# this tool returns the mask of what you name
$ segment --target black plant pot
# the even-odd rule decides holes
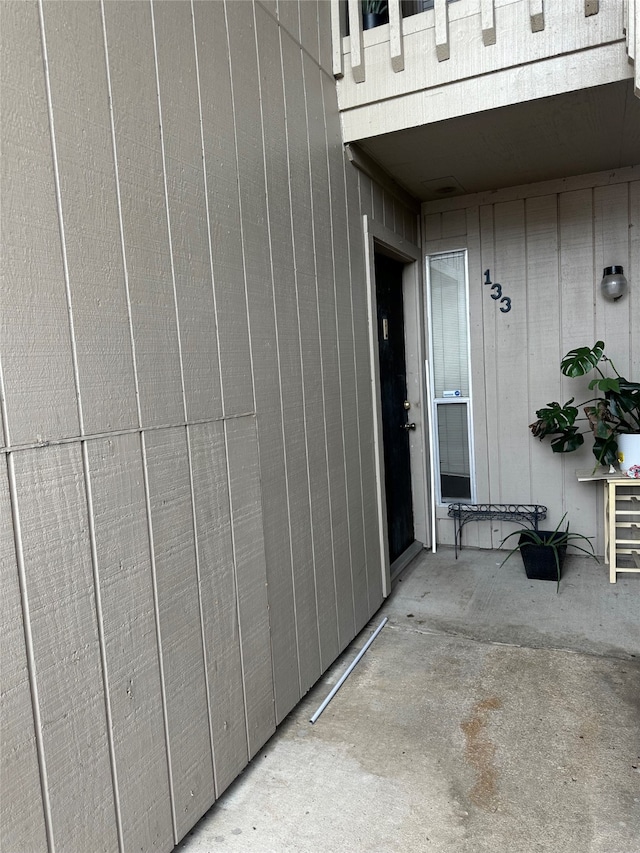
[[[533,579],[559,581],[562,573],[562,569],[567,549],[567,543],[557,545],[555,549],[548,545],[537,544],[532,539],[531,531],[523,531],[519,538],[520,549],[527,577]],[[551,531],[537,531],[537,535],[545,542],[558,533]],[[558,573],[558,566],[556,562],[556,550],[557,550],[560,573]]]
[[[373,13],[364,12],[362,17],[363,23],[363,30],[367,30],[384,24],[388,23],[388,12]]]

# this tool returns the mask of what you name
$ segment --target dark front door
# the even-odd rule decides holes
[[[413,513],[411,491],[409,428],[411,411],[404,408],[407,396],[402,278],[403,264],[385,256],[375,254],[375,267],[380,375],[386,499],[390,561],[396,560],[414,541]]]

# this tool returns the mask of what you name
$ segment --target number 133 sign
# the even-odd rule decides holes
[[[490,297],[493,299],[500,302],[500,311],[503,313],[508,313],[511,309],[511,298],[503,295],[502,285],[498,283],[491,283],[490,272],[488,268],[484,273],[485,278],[484,285],[489,285],[492,292]]]

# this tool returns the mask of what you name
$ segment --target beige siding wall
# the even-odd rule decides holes
[[[640,247],[636,234],[640,225],[640,167],[634,167],[614,173],[589,175],[423,205],[424,244],[426,253],[468,246],[474,431],[478,501],[498,503],[541,503],[549,507],[549,522],[555,525],[566,510],[572,529],[596,537],[597,553],[603,553],[602,495],[600,486],[576,482],[575,469],[594,467],[590,446],[568,455],[553,455],[548,445],[534,440],[528,429],[536,410],[552,400],[587,399],[589,381],[568,380],[560,375],[559,362],[567,350],[603,339],[619,371],[637,382],[640,371]],[[628,296],[616,304],[604,301],[598,290],[604,266],[622,263],[631,288]],[[497,546],[510,526],[484,523],[465,527],[465,542],[483,547]],[[513,305],[510,313],[500,313],[500,303],[490,298],[490,288],[483,285],[485,270],[489,268],[492,282],[499,282]],[[439,509],[438,541],[452,543],[452,524],[443,508]]]
[[[1,777],[3,850],[170,850],[245,766],[280,722],[378,608],[383,598],[375,492],[362,212],[415,243],[416,215],[344,160],[331,62],[328,2],[261,2],[21,2],[2,2],[2,225],[3,271],[0,352],[2,403],[1,551],[3,584]]]

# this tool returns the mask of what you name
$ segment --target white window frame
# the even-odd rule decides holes
[[[432,252],[425,256],[425,295],[426,317],[429,356],[427,366],[430,413],[430,454],[432,461],[432,487],[437,507],[444,507],[456,502],[475,503],[477,499],[477,491],[473,421],[473,401],[469,304],[469,255],[467,246],[461,246],[444,251]],[[464,269],[465,283],[467,362],[469,390],[469,396],[449,398],[436,397],[434,392],[435,386],[433,347],[432,301],[430,268],[432,259],[460,252],[464,253]],[[465,404],[467,412],[467,435],[470,471],[471,498],[466,499],[442,499],[441,487],[440,457],[438,435],[438,410],[442,405]]]

